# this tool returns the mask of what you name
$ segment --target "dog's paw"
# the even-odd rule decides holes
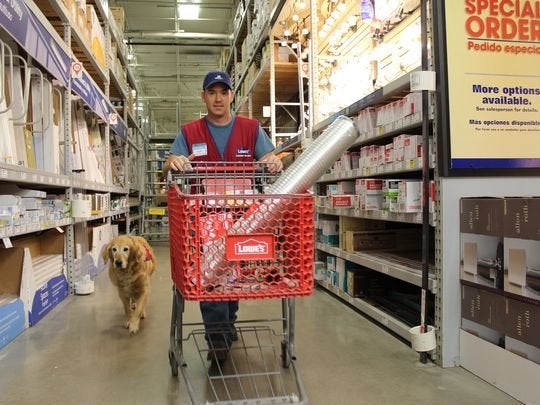
[[[145,319],[147,316],[146,312],[144,309],[141,313],[140,317],[141,319]]]
[[[137,321],[128,321],[128,328],[130,333],[133,334],[137,333],[139,329],[139,322]]]

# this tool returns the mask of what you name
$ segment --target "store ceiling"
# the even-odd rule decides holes
[[[113,5],[123,7],[125,12],[126,26],[124,35],[135,57],[131,60],[138,86],[140,99],[148,102],[152,112],[152,121],[156,124],[151,135],[170,136],[177,133],[179,124],[198,118],[206,111],[200,97],[202,81],[207,71],[217,69],[222,48],[229,46],[229,34],[237,0],[203,0],[197,1],[200,11],[198,20],[178,19],[178,5],[185,4],[186,0],[160,0],[156,1],[142,0],[116,0]]]

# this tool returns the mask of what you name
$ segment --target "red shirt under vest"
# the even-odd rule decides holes
[[[257,141],[259,124],[257,120],[249,119],[244,117],[236,116],[231,135],[226,145],[223,158],[221,156],[210,132],[205,118],[198,119],[183,126],[182,132],[186,141],[189,152],[193,154],[193,145],[198,144],[206,144],[207,156],[196,156],[193,161],[209,161],[213,162],[224,161],[254,161],[255,146]]]

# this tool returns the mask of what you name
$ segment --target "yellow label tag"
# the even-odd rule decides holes
[[[164,208],[149,208],[148,211],[149,214],[152,215],[165,215],[166,211]]]

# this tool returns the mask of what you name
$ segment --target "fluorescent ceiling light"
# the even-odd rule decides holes
[[[197,20],[199,17],[200,6],[197,4],[180,4],[178,7],[178,15],[179,19],[192,20]]]

